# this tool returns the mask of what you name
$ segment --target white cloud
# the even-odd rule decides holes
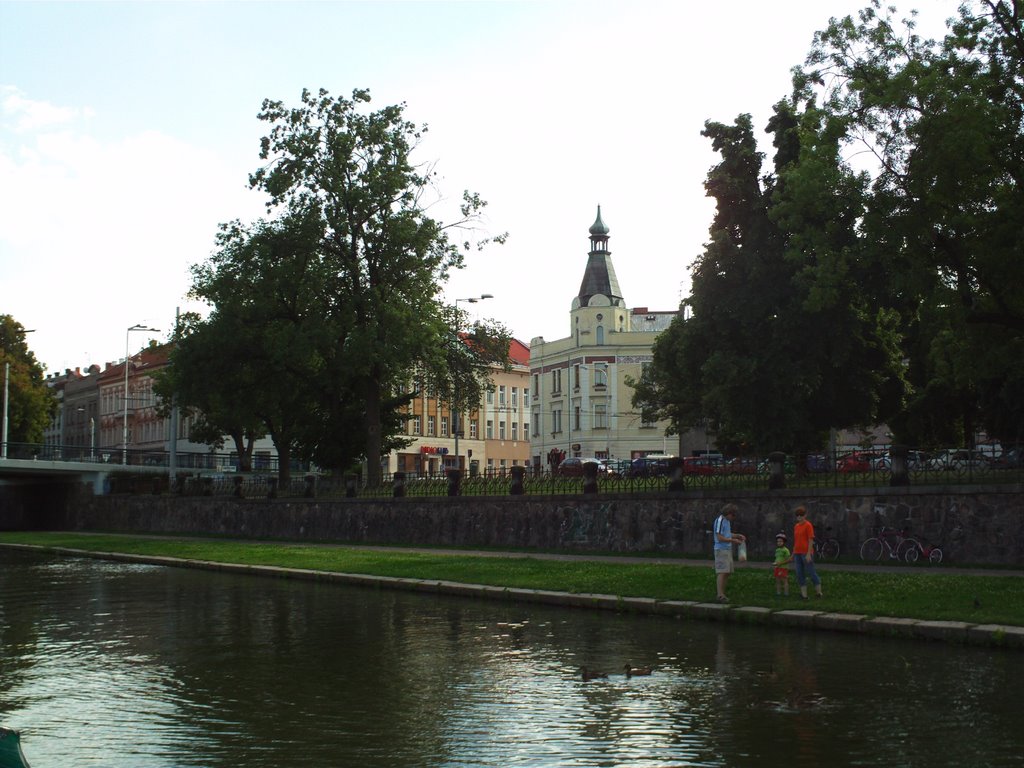
[[[28,99],[18,88],[8,85],[0,86],[0,113],[6,126],[19,133],[31,132],[46,127],[68,123],[81,116],[91,117],[94,112],[90,109],[79,109],[55,106],[47,102]]]
[[[213,248],[217,223],[230,218],[259,216],[262,210],[257,196],[245,190],[245,169],[228,167],[216,154],[155,130],[107,139],[71,127],[50,131],[40,122],[34,131],[0,136],[0,174],[6,181],[0,188],[0,274],[4,290],[4,310],[28,326],[38,329],[31,339],[38,358],[55,370],[115,359],[123,355],[119,342],[128,326],[141,321],[168,331],[177,306],[183,306],[190,283],[189,265],[203,260]],[[54,107],[53,114],[74,112]]]

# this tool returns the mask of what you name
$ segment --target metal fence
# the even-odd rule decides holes
[[[436,475],[386,474],[379,485],[369,486],[362,475],[320,473],[294,461],[288,486],[279,485],[276,456],[246,473],[237,471],[237,457],[231,454],[178,453],[175,487],[166,476],[134,475],[111,466],[111,493],[172,492],[189,495],[235,496],[242,498],[367,498],[473,496],[536,495],[621,494],[702,490],[765,490],[778,487],[814,489],[860,487],[885,487],[896,484],[916,486],[1023,483],[1024,471],[1017,448],[993,458],[962,448],[929,453],[909,449],[902,458],[906,474],[893,473],[894,452],[874,449],[824,455],[820,453],[797,456],[777,454],[772,457],[738,456],[692,463],[676,460],[657,475],[602,471],[588,478],[525,467],[502,468],[455,475],[452,469]],[[123,452],[10,443],[7,458],[122,464]],[[163,452],[129,451],[127,457],[130,466],[168,467],[170,455]]]

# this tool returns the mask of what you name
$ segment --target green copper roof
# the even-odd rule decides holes
[[[608,235],[610,231],[609,229],[602,220],[601,215],[601,210],[600,205],[598,205],[597,212],[597,216],[594,224],[590,227],[589,231],[591,235]]]

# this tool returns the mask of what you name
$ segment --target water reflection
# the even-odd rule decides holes
[[[23,730],[24,748],[34,768],[80,765],[125,766],[506,766],[943,765],[1015,764],[1023,745],[1014,711],[1024,674],[1019,653],[687,622],[534,606],[522,606],[37,555],[0,549],[0,723]],[[654,667],[650,677],[625,677],[623,664]],[[607,679],[584,681],[578,671],[583,665],[609,673]]]

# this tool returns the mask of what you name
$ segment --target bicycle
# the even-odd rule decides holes
[[[942,562],[943,556],[942,550],[939,546],[935,546],[928,544],[923,544],[915,540],[909,539],[916,545],[907,549],[904,556],[905,561],[909,563],[914,563],[922,556],[928,559],[929,563],[936,565]]]
[[[920,548],[921,544],[917,540],[907,536],[905,530],[899,531],[888,527],[884,527],[879,530],[878,535],[870,538],[863,542],[860,549],[860,556],[863,561],[876,561],[881,560],[883,553],[887,554],[889,559],[899,561],[905,559],[908,550],[914,548]]]
[[[840,550],[839,541],[835,538],[830,537],[821,539],[816,537],[814,540],[814,552],[815,558],[819,560],[824,559],[834,560],[839,556]]]

